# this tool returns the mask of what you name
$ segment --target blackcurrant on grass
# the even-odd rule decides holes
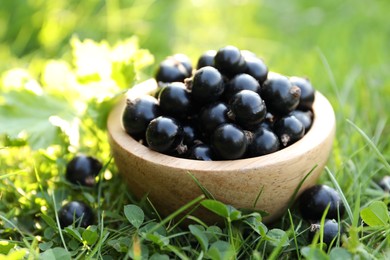
[[[226,76],[230,78],[231,78],[238,74],[243,73],[246,71],[246,65],[245,60],[240,51],[237,47],[229,45],[227,46],[222,48],[218,50],[215,56],[214,61],[215,67],[220,71]]]
[[[187,68],[179,61],[172,57],[168,57],[159,64],[155,77],[156,81],[159,82],[166,82],[164,83],[173,82],[184,82],[184,79],[189,78],[190,74],[187,70]]]
[[[164,116],[160,116],[152,120],[149,124],[146,130],[146,141],[150,149],[154,150],[161,153],[173,153],[177,152],[179,154],[186,152],[186,147],[182,146],[183,135],[183,131],[182,127],[176,119],[169,117]]]
[[[192,111],[192,103],[190,94],[183,82],[174,82],[167,85],[161,89],[159,96],[159,104],[162,114],[180,119],[184,119],[188,117]]]
[[[279,74],[273,73],[269,75],[269,76],[262,86],[261,89],[261,97],[265,100],[268,110],[273,113],[281,115],[285,115],[297,108],[300,98],[300,88],[292,84],[288,78]]]
[[[132,136],[136,139],[141,139],[144,135],[147,127],[150,121],[160,115],[160,111],[157,99],[151,96],[146,95],[141,97],[134,100],[127,99],[126,104],[122,116],[122,124],[125,130],[128,134]]]
[[[262,59],[259,58],[254,56],[244,56],[245,61],[246,65],[246,73],[250,75],[254,78],[262,85],[267,78],[268,72],[268,68]]]
[[[95,185],[95,179],[97,175],[98,175],[102,168],[102,163],[97,159],[95,157],[83,155],[77,155],[70,161],[68,163],[66,167],[66,172],[65,176],[68,181],[75,184],[91,187]]]
[[[89,206],[83,202],[79,201],[72,201],[62,206],[58,212],[58,216],[61,228],[64,228],[73,224],[77,227],[78,226],[85,228],[93,224],[94,222],[94,213],[90,206]]]
[[[193,68],[192,65],[191,61],[187,55],[180,53],[178,53],[173,55],[173,58],[181,63],[185,68],[188,74],[189,77],[192,73]]]
[[[229,103],[230,107],[228,114],[228,116],[238,123],[240,126],[244,127],[248,125],[254,125],[259,123],[264,120],[266,113],[266,107],[264,102],[258,93],[248,90],[241,90],[232,97]]]
[[[189,151],[189,153],[188,158],[191,159],[207,161],[211,161],[215,159],[214,158],[213,152],[210,146],[206,144],[202,143],[201,143],[194,145]]]
[[[250,75],[245,73],[241,74],[238,74],[228,82],[225,87],[224,97],[226,101],[230,100],[233,95],[242,90],[250,90],[255,92],[260,93],[260,85],[258,81]]]
[[[297,109],[306,110],[310,110],[314,101],[315,97],[315,90],[311,83],[309,79],[301,77],[293,76],[294,77],[290,77],[290,82],[294,85],[300,88],[300,93],[301,91],[299,104]]]
[[[310,128],[311,128],[313,120],[313,114],[311,110],[304,111],[300,110],[293,110],[289,115],[295,116],[303,125],[305,129],[305,135]]]
[[[192,97],[194,101],[203,104],[212,102],[218,100],[224,91],[224,84],[221,73],[213,67],[208,66],[200,69],[195,72],[191,84],[191,91]]]
[[[199,126],[202,132],[207,135],[212,133],[219,125],[230,122],[230,121],[227,114],[228,112],[228,108],[226,104],[222,102],[217,102],[208,105],[203,108],[200,112],[199,119],[198,117]]]
[[[234,124],[227,123],[217,127],[212,136],[211,140],[211,144],[217,155],[220,159],[225,160],[232,160],[242,158],[246,151],[248,143],[246,135],[242,129]]]
[[[390,176],[384,176],[383,179],[382,177],[378,183],[379,186],[386,192],[390,192]]]
[[[325,219],[323,226],[322,240],[328,247],[332,247],[336,245],[338,237],[342,234],[343,231],[341,227],[337,221],[333,219]],[[313,240],[316,234],[320,234],[318,235],[321,236],[321,224],[319,220],[318,222],[311,224],[309,232],[309,241]],[[317,242],[321,241],[320,236]]]
[[[303,125],[295,116],[289,115],[279,119],[275,122],[273,127],[275,132],[279,138],[280,141],[283,147],[289,146],[290,145],[301,139],[304,135],[305,131],[305,129]]]
[[[199,69],[203,67],[210,66],[214,67],[214,58],[217,52],[214,50],[208,50],[200,56],[197,63],[197,67],[195,68]]]
[[[248,148],[247,156],[250,157],[255,157],[264,155],[278,151],[280,148],[280,143],[278,137],[269,129],[262,127],[264,128],[259,128],[253,135],[250,141]]]
[[[320,220],[329,204],[329,208],[326,215],[326,218],[333,219],[337,219],[343,217],[345,211],[345,207],[337,191],[330,187],[326,185],[315,185],[305,190],[300,196],[298,200],[301,214],[304,219],[313,221]]]

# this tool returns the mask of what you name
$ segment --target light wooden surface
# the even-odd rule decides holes
[[[208,162],[177,158],[155,152],[140,144],[125,133],[121,124],[121,117],[124,106],[124,98],[110,113],[108,121],[108,130],[109,140],[117,167],[128,183],[130,190],[139,198],[147,194],[152,203],[162,215],[167,215],[203,193],[188,173],[193,174],[208,191],[218,200],[237,208],[258,209],[268,212],[270,215],[263,220],[267,223],[274,221],[284,213],[291,197],[299,184],[304,177],[313,167],[317,166],[310,176],[304,182],[300,191],[315,184],[325,165],[332,148],[335,132],[335,118],[333,109],[328,101],[321,93],[317,92],[313,108],[315,116],[312,127],[303,139],[280,151],[260,157],[229,161],[216,161]],[[156,81],[148,80],[135,87],[128,93],[128,97],[133,98],[151,91],[156,88]],[[208,223],[216,221],[215,215],[201,208],[193,213]],[[256,198],[261,190],[261,194],[255,206]]]

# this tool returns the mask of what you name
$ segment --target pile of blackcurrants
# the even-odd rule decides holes
[[[313,117],[312,106],[315,96],[315,90],[307,78],[294,76],[290,77],[269,71],[263,60],[250,51],[239,49],[233,46],[227,46],[215,51],[206,51],[198,60],[196,69],[193,69],[189,58],[183,54],[178,54],[168,57],[160,63],[155,78],[159,86],[157,93],[132,100],[128,99],[122,116],[122,125],[129,135],[155,151],[177,157],[201,160],[230,160],[260,156],[275,152],[292,144],[302,138],[312,125]]]

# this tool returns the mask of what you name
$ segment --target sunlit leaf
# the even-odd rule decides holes
[[[362,220],[368,225],[371,226],[383,226],[389,223],[390,217],[389,218],[389,213],[387,207],[385,203],[381,201],[373,201],[369,206],[361,210],[361,216]]]

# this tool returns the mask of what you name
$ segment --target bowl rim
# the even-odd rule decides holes
[[[120,148],[139,158],[157,166],[182,169],[188,171],[208,171],[212,172],[229,171],[242,171],[248,169],[254,169],[268,167],[297,158],[313,150],[325,141],[331,136],[333,137],[335,133],[335,114],[332,106],[325,96],[318,91],[315,92],[315,99],[313,105],[313,112],[314,116],[312,125],[310,130],[305,134],[303,138],[291,145],[273,153],[256,157],[233,160],[204,161],[174,157],[154,151],[141,144],[126,133],[122,126],[121,118],[124,108],[126,99],[134,99],[152,92],[159,86],[153,78],[136,85],[129,90],[126,94],[114,107],[110,112],[107,122],[107,127],[109,136],[111,142],[115,142]]]

